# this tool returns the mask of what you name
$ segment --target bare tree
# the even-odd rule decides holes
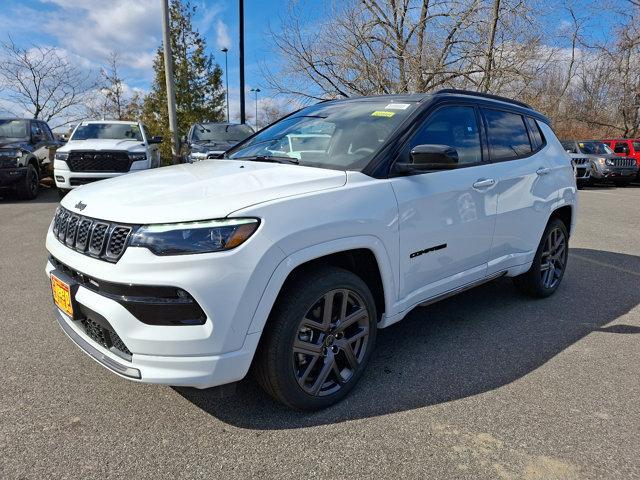
[[[140,118],[141,113],[142,101],[138,92],[131,92],[127,87],[120,73],[119,56],[116,52],[112,52],[108,57],[106,66],[101,68],[97,91],[95,96],[88,106],[91,116],[95,118],[103,118],[119,120],[128,120]]]
[[[522,0],[349,0],[330,5],[322,18],[326,19],[311,29],[300,17],[296,9],[291,8],[279,27],[272,30],[273,47],[286,61],[281,71],[273,72],[266,69],[265,76],[275,91],[314,99],[430,90],[450,86],[481,88],[486,91],[495,89],[493,80],[503,73],[513,77],[533,54],[538,38],[526,37],[520,26],[529,20],[530,10]]]
[[[58,116],[64,124],[81,116],[87,94],[95,84],[92,79],[91,72],[84,72],[74,65],[57,49],[50,47],[33,46],[28,48],[17,46],[11,38],[1,44],[0,69],[0,85],[5,94],[5,98],[34,117],[50,121]]]

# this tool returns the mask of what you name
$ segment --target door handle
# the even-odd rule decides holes
[[[545,175],[549,173],[550,173],[551,169],[546,167],[541,167],[537,169],[536,172],[539,175]]]
[[[477,181],[473,184],[473,188],[475,189],[479,189],[491,187],[497,182],[493,179],[483,179]]]

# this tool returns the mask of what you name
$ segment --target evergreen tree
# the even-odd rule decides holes
[[[196,7],[191,5],[188,1],[172,0],[170,4],[170,41],[173,55],[178,134],[182,135],[186,133],[191,124],[204,121],[222,121],[224,108],[224,91],[222,87],[222,71],[219,65],[215,63],[212,55],[206,51],[206,42],[193,25],[193,18],[196,12]],[[165,140],[161,146],[162,157],[165,162],[171,160],[171,142],[167,110],[167,103],[163,49],[162,45],[158,48],[154,62],[154,79],[150,93],[144,98],[142,119],[154,135],[162,135]]]

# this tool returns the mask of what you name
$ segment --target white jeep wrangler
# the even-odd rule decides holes
[[[374,346],[377,330],[399,321],[417,305],[433,302],[501,276],[511,276],[523,291],[538,298],[550,295],[559,287],[567,264],[569,236],[576,217],[576,186],[572,168],[546,119],[525,104],[494,96],[447,90],[436,93],[359,98],[323,102],[303,109],[283,119],[234,147],[225,158],[169,167],[108,180],[70,193],[62,202],[48,231],[46,243],[50,255],[45,272],[51,278],[57,321],[71,339],[98,362],[123,377],[144,382],[203,388],[239,381],[252,369],[266,392],[295,409],[323,409],[346,395],[362,376]],[[279,148],[284,138],[316,133],[323,136],[322,146],[290,153]]]
[[[160,153],[157,145],[162,142],[162,137],[151,137],[144,125],[138,122],[120,121],[86,121],[77,125],[67,143],[56,151],[54,163],[54,176],[56,185],[62,197],[70,190],[78,186],[131,172],[160,167]]]

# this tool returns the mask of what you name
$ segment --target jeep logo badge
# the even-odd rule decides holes
[[[81,202],[83,201],[79,201],[75,206],[74,208],[75,208],[81,211],[85,209],[87,205],[83,203]]]

